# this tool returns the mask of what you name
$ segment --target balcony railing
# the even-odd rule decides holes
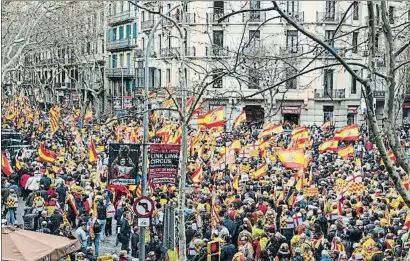
[[[340,22],[343,15],[341,12],[317,12],[317,22],[320,23],[338,23]]]
[[[387,91],[381,90],[377,90],[373,91],[373,94],[374,98],[379,99],[384,99],[385,97],[385,92]]]
[[[127,77],[127,78],[131,77],[135,77],[135,68],[107,68],[106,71],[106,76],[109,77],[116,78]]]
[[[128,10],[129,11],[126,11],[112,15],[107,17],[107,22],[109,26],[114,25],[134,20],[138,17],[137,16],[135,12],[132,12]]]
[[[328,91],[324,89],[315,89],[315,99],[345,99],[345,89],[336,89]]]
[[[179,56],[180,50],[180,48],[178,47],[173,47],[169,48],[163,48],[160,50],[160,54],[161,58],[170,58]],[[195,47],[186,47],[185,50],[185,56],[188,57],[195,57],[196,53]]]
[[[225,57],[229,56],[229,48],[227,47],[223,47],[215,45],[213,46],[206,47],[206,56],[211,57]]]
[[[303,46],[299,46],[297,45],[295,46],[281,46],[280,49],[280,54],[283,54],[288,56],[292,56],[299,55],[303,53]]]
[[[218,24],[218,20],[228,14],[223,12],[222,12],[219,12],[215,13],[207,13],[207,23],[209,23]],[[227,18],[222,21],[222,23],[224,23],[229,22],[229,18]]]
[[[149,30],[153,28],[154,24],[154,20],[148,20],[146,21],[142,21],[141,24],[141,29],[144,30]]]
[[[243,54],[245,55],[256,56],[260,54],[264,54],[266,53],[262,52],[263,48],[262,44],[258,41],[249,43],[249,45],[247,45],[248,41],[244,41],[245,45],[243,50]]]
[[[304,22],[304,12],[302,11],[300,12],[288,12],[287,15],[290,19],[291,18],[293,21],[298,22]],[[285,22],[286,20],[282,18],[281,17],[281,22]]]
[[[137,43],[136,44],[136,39],[129,38],[125,38],[127,39],[124,39],[112,41],[107,42],[107,50],[111,51],[112,50],[130,49],[136,47]]]
[[[243,22],[255,23],[259,23],[267,21],[266,20],[266,14],[265,12],[255,11],[250,11],[252,12],[244,13],[243,16]]]

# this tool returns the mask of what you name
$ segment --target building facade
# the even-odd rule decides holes
[[[170,16],[187,32],[184,50],[188,89],[194,94],[204,87],[203,79],[211,79],[202,98],[203,108],[207,110],[221,106],[225,107],[225,115],[231,123],[242,110],[246,111],[248,120],[256,121],[269,120],[274,121],[291,121],[299,124],[320,125],[327,121],[332,121],[339,127],[352,123],[365,124],[365,108],[360,85],[342,66],[338,65],[333,55],[299,32],[290,24],[280,17],[276,11],[255,11],[233,15],[220,22],[221,18],[239,9],[265,9],[273,6],[270,2],[260,1],[197,1],[190,3],[182,9],[178,8],[170,12]],[[304,29],[325,41],[361,75],[366,78],[366,66],[369,53],[367,45],[367,30],[365,26],[368,19],[366,2],[340,1],[287,1],[280,4],[281,9]],[[151,50],[150,67],[150,88],[162,88],[166,86],[177,87],[180,79],[179,70],[180,41],[178,31],[171,21],[164,20],[156,31]],[[151,30],[160,17],[139,9],[141,32],[138,39],[143,53]],[[388,1],[389,21],[393,27],[408,19],[406,4],[396,1]],[[377,118],[381,118],[385,87],[382,79],[376,79],[375,90]],[[382,34],[378,30],[376,68],[381,71],[385,66]],[[165,13],[179,3],[171,2],[140,3]],[[379,3],[375,3],[377,28],[381,23],[381,11]],[[312,69],[312,71],[289,80],[291,76]],[[275,85],[272,91],[260,92],[264,88]],[[136,67],[141,66],[143,59],[136,58]],[[352,5],[345,17],[345,11]],[[336,30],[342,20],[341,25],[335,35]]]

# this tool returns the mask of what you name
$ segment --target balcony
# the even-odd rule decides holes
[[[304,22],[304,13],[303,11],[301,12],[289,12],[288,11],[287,16],[290,18],[295,22],[299,23]],[[281,22],[286,22],[286,20],[282,18],[281,17]]]
[[[377,99],[381,100],[385,98],[385,95],[386,91],[382,90],[375,90],[374,92],[373,90],[373,95],[375,99]]]
[[[133,68],[107,68],[105,72],[106,72],[106,76],[110,78],[134,78],[135,76],[135,69]]]
[[[129,10],[127,11],[126,11],[112,15],[107,17],[107,21],[108,25],[112,26],[131,21],[135,20],[137,17],[137,16],[135,12],[130,12]]]
[[[180,47],[172,47],[170,48],[163,48],[160,50],[160,54],[161,58],[169,58],[178,57],[180,53]],[[196,53],[195,47],[186,47],[185,50],[185,56],[188,57],[195,57]]]
[[[215,13],[207,13],[207,23],[214,24],[218,24],[218,20],[226,15],[227,15],[227,13],[219,12]],[[224,23],[229,22],[229,18],[227,18],[222,21],[222,23]]]
[[[261,23],[266,21],[266,13],[264,12],[256,11],[252,11],[243,14],[243,22],[254,23]]]
[[[322,99],[325,100],[336,100],[345,99],[345,89],[336,89],[332,90],[329,92],[324,89],[315,89],[315,99],[318,100]]]
[[[125,39],[117,40],[107,42],[107,50],[109,51],[118,50],[122,50],[131,49],[137,46],[137,44],[136,39],[128,38]]]
[[[265,52],[261,52],[263,51],[263,47],[261,43],[258,41],[256,42],[252,42],[247,45],[248,41],[244,41],[245,45],[244,50],[243,48],[243,53],[244,55],[253,56],[257,56],[261,54],[266,55],[266,53]]]
[[[210,46],[206,47],[206,56],[211,57],[228,57],[229,55],[229,49],[228,47],[224,47],[215,45],[214,46]]]
[[[280,53],[281,55],[292,56],[301,55],[303,52],[303,46],[299,46],[298,45],[294,46],[281,46],[280,49]]]
[[[156,21],[152,20],[148,20],[146,21],[142,21],[141,24],[141,28],[143,31],[147,31],[152,29],[154,26],[154,22]]]
[[[327,23],[331,24],[334,23],[338,23],[340,22],[343,15],[341,12],[317,12],[317,22],[320,23]]]

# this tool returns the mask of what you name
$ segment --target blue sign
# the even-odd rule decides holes
[[[126,115],[127,114],[123,111],[117,111],[117,113],[116,114],[118,118],[124,118]]]

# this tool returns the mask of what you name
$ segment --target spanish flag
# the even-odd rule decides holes
[[[4,152],[2,152],[2,157],[1,166],[2,172],[6,174],[8,176],[10,176],[13,172],[13,171],[9,162]]]
[[[246,115],[245,111],[242,111],[236,118],[234,121],[234,128],[236,128],[240,126],[240,124],[246,122]]]
[[[332,126],[331,121],[328,121],[324,123],[321,127],[322,130],[330,128],[331,124]]]
[[[15,165],[17,173],[22,167],[22,165],[21,161],[16,158],[16,164]]]
[[[297,176],[297,180],[298,180],[295,187],[296,189],[296,190],[300,191],[304,188],[305,182],[305,174],[303,170],[304,169],[299,169],[301,170],[298,170]]]
[[[92,119],[92,114],[91,103],[89,107],[90,108],[87,108],[84,119],[88,121],[91,121]]]
[[[341,139],[344,140],[352,141],[353,140],[358,140],[359,136],[359,132],[357,124],[354,124],[346,126],[343,130],[342,129],[340,136],[341,134]]]
[[[181,126],[180,126],[175,133],[169,140],[168,143],[173,144],[179,144],[181,142],[182,138],[182,130]]]
[[[88,150],[89,150],[89,161],[92,165],[98,158],[98,153],[97,153],[93,139],[91,138]]]
[[[295,169],[303,168],[305,159],[304,157],[304,153],[303,149],[286,149],[276,148],[275,151],[276,154],[282,163],[286,168],[297,168]]]
[[[267,125],[261,133],[259,133],[258,138],[259,139],[263,138],[268,137],[273,134],[280,134],[284,132],[283,128],[281,124],[277,124],[275,125]]]
[[[258,180],[262,178],[267,174],[268,170],[268,166],[265,164],[264,164],[258,168],[253,174],[254,179]]]
[[[193,96],[191,96],[187,102],[186,105],[186,112],[188,113],[191,109],[191,108],[193,105],[195,101],[195,97]],[[201,110],[200,106],[199,102],[198,102],[195,107],[195,109],[194,109],[192,114],[197,114],[202,112],[202,108]]]
[[[194,183],[201,183],[202,181],[202,168],[200,164],[197,164],[194,173],[192,173],[191,178]]]
[[[46,149],[43,144],[41,144],[38,150],[39,158],[40,161],[43,162],[55,162],[57,157],[55,152],[51,151]]]
[[[293,136],[300,132],[308,131],[308,130],[305,126],[301,126],[296,128],[292,131],[291,135]]]
[[[223,107],[219,107],[219,108],[209,111],[204,115],[198,117],[198,124],[199,126],[203,126],[207,128],[219,127],[224,125],[225,122],[224,117],[224,111]]]
[[[335,131],[334,134],[334,138],[333,139],[337,140],[341,140],[342,138],[341,134],[342,136],[342,130],[338,130],[340,131]]]
[[[338,140],[334,139],[330,139],[325,141],[319,146],[319,152],[322,153],[326,151],[337,151],[338,145]]]
[[[338,150],[338,154],[343,158],[341,159],[347,159],[352,156],[354,155],[354,149],[352,145],[348,145],[350,146],[347,146]]]
[[[293,141],[299,141],[301,143],[308,141],[310,138],[309,130],[307,128],[305,129],[300,131],[293,135],[292,138]]]

